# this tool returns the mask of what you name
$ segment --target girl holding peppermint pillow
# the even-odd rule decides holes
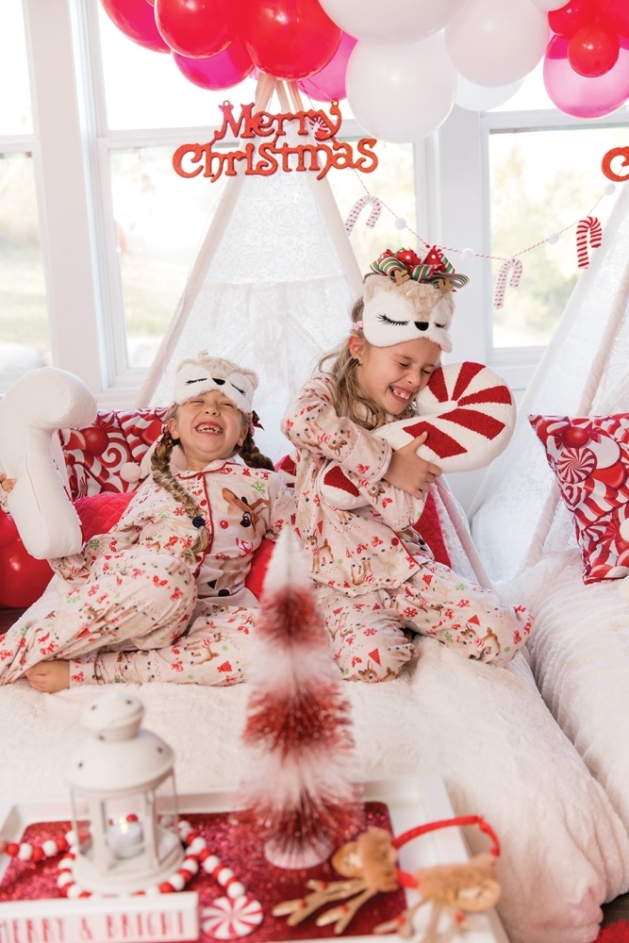
[[[423,511],[426,495],[441,472],[439,466],[416,453],[427,437],[425,433],[396,451],[374,432],[383,423],[413,415],[416,398],[439,365],[441,352],[452,350],[449,329],[454,308],[452,289],[467,284],[467,277],[456,273],[437,248],[422,261],[410,250],[383,253],[366,278],[363,297],[353,306],[349,338],[326,359],[289,405],[281,428],[296,448],[297,529],[310,554],[316,597],[322,609],[337,662],[344,678],[377,682],[394,678],[415,653],[413,635],[434,636],[462,656],[500,665],[509,661],[524,643],[532,625],[527,610],[506,608],[492,591],[483,590],[436,561],[413,527]]]

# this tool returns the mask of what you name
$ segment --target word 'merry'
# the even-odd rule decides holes
[[[223,114],[223,123],[207,144],[183,144],[173,153],[173,168],[179,176],[190,178],[202,174],[213,182],[222,175],[237,176],[236,163],[245,162],[245,175],[272,175],[280,169],[285,172],[300,171],[316,171],[318,179],[324,178],[330,169],[354,169],[366,173],[373,172],[379,164],[373,148],[377,142],[375,138],[363,138],[356,142],[357,159],[350,143],[337,141],[336,137],[341,127],[342,119],[337,101],[331,101],[329,116],[322,109],[274,114],[265,111],[253,112],[254,104],[241,105],[238,121],[234,117],[232,103],[226,102],[219,106]],[[240,140],[240,150],[213,149],[216,143],[225,139],[228,134]],[[287,128],[294,133],[290,137],[306,137],[309,141],[302,143],[290,143],[287,139]]]

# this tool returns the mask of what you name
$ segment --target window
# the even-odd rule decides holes
[[[34,367],[40,367],[50,362],[50,341],[42,256],[40,242],[33,151],[34,143],[27,58],[21,0],[5,0],[0,9],[0,88],[11,89],[11,94],[3,97],[0,113],[0,373],[12,378]]]

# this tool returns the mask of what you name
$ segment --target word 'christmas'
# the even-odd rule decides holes
[[[202,174],[213,182],[222,175],[237,176],[236,163],[245,162],[245,175],[272,175],[281,168],[284,172],[301,171],[317,171],[317,179],[324,178],[330,169],[354,169],[366,173],[373,172],[379,164],[373,148],[377,142],[375,138],[362,138],[355,144],[359,157],[355,158],[352,145],[347,142],[339,142],[336,137],[341,127],[342,118],[337,101],[332,101],[327,115],[322,109],[272,114],[265,111],[254,112],[254,104],[241,105],[238,120],[234,119],[233,106],[228,101],[219,106],[223,114],[223,123],[207,144],[183,144],[173,154],[173,167],[178,175],[189,178]],[[228,134],[241,140],[241,148],[237,150],[213,149],[216,143],[225,139]],[[309,138],[308,143],[290,143],[286,140],[287,128],[293,132],[293,136]],[[261,141],[247,140],[256,138],[266,139]]]

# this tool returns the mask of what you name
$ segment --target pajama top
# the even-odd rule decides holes
[[[390,445],[348,418],[338,416],[333,405],[334,380],[324,374],[315,374],[290,402],[282,423],[282,430],[297,449],[295,494],[297,501],[296,527],[303,544],[312,555],[312,576],[315,581],[350,596],[358,596],[379,589],[393,589],[402,585],[420,569],[415,555],[431,558],[430,552],[413,527],[423,511],[424,502],[395,487],[383,479],[393,453]],[[324,494],[323,476],[332,471],[341,488],[352,488],[359,492],[364,503],[350,511],[334,505]],[[342,474],[350,472],[351,483]]]
[[[208,532],[208,545],[197,557],[193,569],[199,598],[242,596],[254,553],[264,537],[276,537],[294,513],[294,500],[277,473],[253,468],[232,460],[215,460],[200,472],[173,468],[183,487],[195,500]],[[86,544],[82,553],[52,562],[56,571],[66,579],[88,578],[90,567],[96,559],[113,555],[133,546],[158,551],[166,551],[176,557],[182,557],[195,541],[198,532],[179,501],[149,477],[136,492],[127,509],[113,529],[107,534],[95,537]],[[254,605],[256,599],[249,593]]]

